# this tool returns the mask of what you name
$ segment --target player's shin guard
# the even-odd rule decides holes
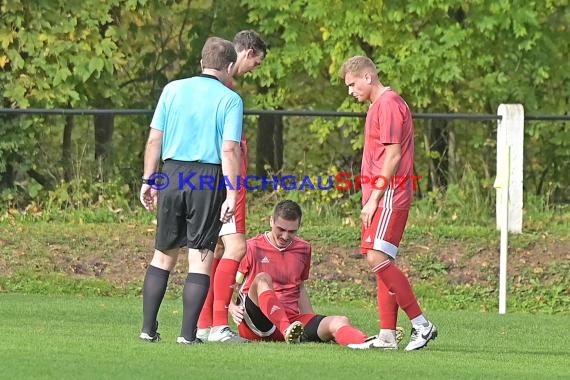
[[[283,332],[290,326],[290,322],[287,316],[284,307],[280,303],[277,298],[273,290],[268,290],[258,295],[259,307],[264,314],[278,329],[279,331]]]
[[[350,344],[357,344],[364,343],[367,337],[363,332],[356,328],[350,325],[346,325],[338,329],[335,335],[335,341],[340,345],[346,346]]]
[[[389,291],[385,283],[377,276],[377,292],[378,310],[380,322],[380,329],[396,330],[398,309],[398,305],[395,294]]]

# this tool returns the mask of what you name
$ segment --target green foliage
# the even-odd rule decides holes
[[[436,255],[432,254],[419,254],[410,259],[410,264],[414,269],[414,273],[422,279],[429,279],[432,281],[436,280],[446,274],[448,269],[447,265],[442,262]]]
[[[570,123],[552,123],[539,122],[535,123],[527,123],[524,149],[525,153],[526,189],[534,194],[548,200],[555,200],[568,201],[568,185],[570,181],[570,174],[566,169],[570,164]]]
[[[229,26],[215,18],[215,3],[208,0],[188,2],[165,0],[116,0],[104,2],[71,2],[58,0],[50,2],[29,2],[15,0],[1,5],[0,36],[0,86],[3,90],[0,104],[4,107],[19,108],[38,107],[111,108],[115,107],[150,108],[155,105],[161,88],[168,80],[198,73],[201,47],[206,38],[217,29],[227,32]],[[4,199],[12,199],[18,207],[32,200],[25,194],[34,190],[27,173],[28,168],[36,169],[56,183],[63,179],[61,146],[63,125],[62,119],[55,121],[27,117],[9,118],[0,115],[3,126],[0,130],[0,190]],[[113,163],[118,170],[142,166],[140,154],[132,154],[143,150],[149,119],[139,124],[140,118],[131,118],[116,131],[114,138],[116,154],[129,156],[127,160]],[[72,136],[82,138],[79,152],[86,143],[93,152],[93,144],[85,136],[92,136],[92,125],[85,119],[76,118],[77,127]],[[242,14],[238,7],[226,4],[219,7],[236,23]],[[24,192],[3,186],[2,178],[11,186],[15,174]],[[18,174],[7,164],[13,162],[19,162]],[[231,34],[223,35],[230,39],[236,31],[232,27]],[[90,173],[80,172],[85,179]]]
[[[57,188],[48,192],[45,202],[46,211],[55,210],[62,210],[98,208],[123,209],[127,209],[134,206],[133,199],[129,202],[132,192],[128,185],[119,180],[102,181],[98,182],[95,181],[91,182],[84,178],[77,178],[67,182],[61,182]]]
[[[269,54],[259,69],[242,79],[240,88],[249,109],[312,109],[366,111],[366,105],[355,104],[347,95],[343,81],[336,75],[343,61],[353,54],[367,54],[378,63],[381,80],[401,93],[415,112],[495,113],[499,103],[523,103],[528,114],[566,114],[569,104],[570,52],[570,8],[567,0],[550,0],[546,2],[444,1],[407,0],[399,2],[366,2],[356,7],[350,2],[293,0],[285,4],[263,0],[244,0],[237,2],[158,0],[115,0],[104,2],[35,1],[14,0],[0,4],[0,82],[2,107],[96,107],[153,108],[163,85],[170,80],[198,73],[201,45],[210,34],[230,38],[240,29],[256,28],[269,43]],[[0,116],[0,198],[11,206],[23,208],[53,190],[64,177],[61,147],[64,118]],[[282,175],[294,172],[302,166],[310,176],[335,170],[358,172],[364,120],[357,118],[285,118],[285,165]],[[566,169],[570,160],[568,123],[527,123],[525,149],[525,190],[558,202],[567,200],[570,175]],[[450,174],[451,203],[467,199],[460,188],[474,185],[453,177],[468,165],[478,180],[478,187],[485,190],[472,206],[476,217],[487,204],[495,168],[494,123],[453,122],[449,124],[456,136],[455,165],[459,169]],[[125,185],[138,176],[149,117],[116,118],[113,142],[112,175],[122,177]],[[445,158],[445,152],[434,149],[422,138],[429,133],[430,124],[416,121],[416,169],[428,181],[430,159]],[[92,120],[75,117],[73,156],[93,162]],[[298,194],[299,199],[326,205],[346,203],[353,194]],[[99,179],[86,169],[78,173],[89,183]],[[48,179],[41,184],[32,176],[34,172]]]
[[[527,268],[519,275],[515,276],[509,284],[509,288],[514,296],[512,303],[517,305],[522,308],[537,312],[537,311],[546,310],[553,313],[565,311],[570,301],[570,292],[567,285],[570,283],[570,264],[566,262],[560,263],[546,263],[532,267]]]
[[[413,212],[426,216],[431,214],[435,219],[444,220],[448,223],[470,224],[473,223],[483,223],[491,218],[495,213],[494,202],[494,190],[489,182],[480,180],[477,173],[472,169],[470,165],[466,165],[463,171],[463,174],[458,183],[449,185],[446,191],[442,189],[438,189],[428,193],[423,199],[417,199],[415,202]]]
[[[351,202],[346,202],[347,192],[340,191],[336,188],[337,182],[334,177],[338,174],[338,168],[332,166],[326,172],[319,173],[317,168],[308,161],[301,161],[297,166],[296,172],[293,174],[299,183],[297,186],[298,191],[290,191],[284,196],[301,204],[311,204],[315,206],[315,210],[318,215],[321,215],[327,211],[332,210],[340,214],[351,214],[353,210]],[[308,185],[301,187],[304,183]]]
[[[328,304],[332,303],[337,305],[357,300],[372,300],[375,296],[373,286],[365,286],[361,284],[348,284],[332,281],[317,279],[309,281],[309,291],[311,296],[312,302]]]
[[[12,105],[23,108],[31,106],[36,107],[79,106],[87,104],[87,94],[80,92],[79,87],[90,80],[104,79],[107,73],[109,80],[124,60],[123,53],[119,51],[114,40],[105,35],[104,29],[106,25],[113,22],[111,11],[119,5],[119,1],[106,2],[102,5],[94,2],[88,3],[73,3],[58,1],[54,3],[36,2],[32,3],[15,1],[3,6],[2,38],[4,69],[0,78],[6,85],[5,100],[9,100]]]
[[[482,1],[473,2],[408,0],[403,2],[377,4],[371,1],[355,8],[351,2],[331,1],[294,1],[287,7],[264,0],[243,0],[242,4],[249,7],[248,19],[263,33],[271,37],[271,53],[262,67],[256,74],[269,91],[256,99],[256,104],[264,108],[273,105],[288,109],[302,103],[302,108],[330,109],[331,104],[339,110],[365,111],[365,107],[354,105],[347,98],[343,83],[335,76],[340,66],[350,55],[366,54],[378,63],[382,82],[389,84],[403,95],[415,112],[446,112],[495,113],[500,103],[523,103],[527,113],[545,113],[564,114],[568,108],[569,94],[570,64],[567,58],[570,41],[569,23],[570,11],[565,0],[542,3],[517,2],[516,6],[508,2]],[[564,199],[570,180],[567,173],[560,171],[569,158],[567,123],[556,127],[551,124],[528,124],[528,157],[533,167],[525,172],[525,181],[534,192],[544,193],[545,188],[556,189],[558,198]],[[483,186],[488,186],[495,166],[494,147],[486,142],[495,138],[489,131],[473,131],[473,123],[455,122],[456,139],[467,144],[459,146],[457,158],[459,167],[470,162],[477,171]],[[321,145],[327,140],[332,141],[339,155],[349,156],[352,149],[361,147],[361,121],[341,119],[333,122],[315,121],[311,126],[312,138],[302,134],[307,146]],[[427,175],[426,157],[418,152],[418,167]],[[334,136],[335,129],[343,131],[345,139],[341,144]],[[318,59],[316,65],[307,56],[307,52]],[[417,148],[425,149],[420,137]],[[323,165],[340,164],[324,160]],[[298,163],[298,157],[289,162]],[[487,146],[481,153],[480,146]]]

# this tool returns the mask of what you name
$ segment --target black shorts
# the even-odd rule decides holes
[[[226,193],[221,166],[219,165],[171,160],[166,160],[161,170],[169,177],[169,182],[166,188],[159,191],[155,249],[162,251],[183,247],[214,250],[222,224],[219,219],[222,204],[225,199]]]
[[[251,300],[249,296],[246,296],[244,301],[245,307],[245,314],[244,316],[245,322],[253,332],[262,337],[266,337],[272,335],[276,328],[273,323],[269,320],[257,305]],[[322,342],[317,332],[319,324],[327,316],[321,315],[311,315],[305,314],[300,316],[299,320],[307,319],[305,317],[309,317],[310,319],[305,325],[303,334],[301,337],[301,342]]]

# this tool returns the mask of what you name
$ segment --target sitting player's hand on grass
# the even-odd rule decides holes
[[[233,301],[229,304],[228,308],[229,312],[231,315],[234,322],[238,325],[242,322],[244,315],[244,307],[241,305],[236,305]]]

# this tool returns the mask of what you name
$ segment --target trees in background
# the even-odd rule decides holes
[[[344,85],[335,76],[341,64],[347,57],[358,54],[368,55],[378,63],[382,81],[392,86],[405,97],[415,112],[453,112],[494,114],[500,103],[522,103],[529,114],[567,114],[570,100],[570,61],[568,57],[570,38],[570,8],[566,0],[531,3],[520,1],[443,1],[427,2],[422,0],[363,2],[357,5],[343,1],[291,1],[284,5],[265,0],[244,1],[250,8],[249,19],[262,33],[272,36],[275,40],[268,62],[262,69],[265,82],[276,86],[265,96],[284,108],[311,108],[365,111],[366,107],[353,105],[346,95]],[[419,170],[428,180],[427,188],[431,190],[457,182],[470,166],[491,187],[494,165],[495,123],[480,123],[432,120],[416,122]],[[543,194],[547,189],[568,188],[570,177],[561,170],[570,160],[568,123],[533,123],[527,125],[526,153],[527,169],[525,183],[529,191]],[[333,128],[321,122],[315,126],[321,139],[342,129],[340,137],[350,139],[352,144],[342,144],[342,139],[335,146],[359,147],[361,137],[359,120],[342,120]]]
[[[14,0],[0,6],[0,80],[3,107],[153,108],[162,87],[168,80],[197,73],[201,46],[207,37],[216,34],[230,39],[237,30],[255,28],[267,39],[270,51],[263,65],[239,84],[248,109],[300,109],[365,111],[366,107],[352,102],[336,72],[347,57],[365,53],[378,63],[381,80],[401,92],[415,112],[495,113],[499,103],[522,103],[529,114],[567,114],[570,100],[570,28],[570,12],[567,0],[550,0],[542,3],[486,0],[468,1],[443,0],[428,2],[421,0],[361,2],[358,6],[342,0],[293,0],[284,4],[267,0],[243,0],[239,2],[152,0],[117,0],[77,3],[60,0],[29,2]],[[137,178],[149,119],[100,116],[91,121],[86,118],[0,117],[0,191],[13,197],[13,186],[21,184],[31,199],[30,189],[48,189],[79,175],[122,179]],[[248,134],[259,148],[251,155],[258,172],[358,170],[362,120],[352,118],[330,119],[271,118],[247,119]],[[491,187],[494,168],[495,123],[474,123],[454,121],[417,121],[417,161],[424,191],[442,188],[462,180],[464,173],[472,171],[481,180],[479,185]],[[527,124],[525,183],[528,191],[540,194],[569,187],[570,175],[564,168],[570,160],[568,124],[535,122]],[[77,157],[94,164],[90,173]],[[282,154],[278,150],[282,139],[285,145]]]
[[[168,80],[198,72],[201,47],[206,39],[219,24],[219,30],[228,26],[219,17],[212,1],[128,0],[114,0],[103,2],[71,2],[60,0],[31,2],[14,0],[1,5],[2,17],[0,24],[0,82],[3,89],[2,107],[9,108],[151,108],[156,103],[162,87]],[[138,167],[149,120],[121,120],[120,135],[115,137],[117,118],[110,114],[96,116],[91,120],[84,117],[51,118],[31,117],[2,117],[0,152],[0,190],[28,183],[33,189],[36,182],[29,183],[31,171],[44,173],[46,179],[39,183],[43,188],[52,189],[63,179],[67,181],[75,177],[87,176],[105,180],[112,176],[120,176],[128,180],[132,167]]]

